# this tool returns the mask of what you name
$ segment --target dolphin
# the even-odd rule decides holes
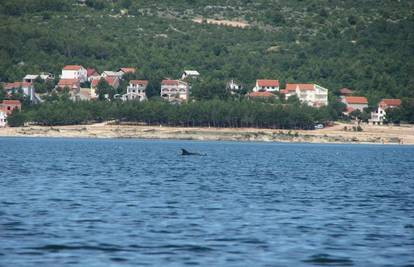
[[[182,156],[206,156],[206,154],[203,154],[195,152],[190,152],[185,149],[181,149],[182,152],[181,153]]]

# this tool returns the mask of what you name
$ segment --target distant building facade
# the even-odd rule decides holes
[[[178,80],[163,80],[161,83],[161,97],[171,102],[178,101],[187,101],[189,98],[189,86],[186,82]]]
[[[32,83],[34,83],[36,79],[40,78],[41,79],[45,81],[50,80],[52,80],[56,77],[51,73],[43,72],[38,75],[36,74],[28,74],[23,78],[23,82]]]
[[[389,109],[397,108],[401,106],[401,100],[399,99],[382,99],[379,103],[377,109],[373,112],[371,112],[371,118],[369,121],[370,123],[375,124],[382,125],[386,119],[386,111]]]
[[[270,92],[278,92],[280,88],[279,87],[279,80],[274,80],[260,79],[262,80],[257,80],[256,83],[255,87],[253,88],[253,92],[265,91]]]
[[[351,89],[347,88],[343,88],[339,90],[341,96],[352,96],[353,92]]]
[[[3,111],[0,107],[0,127],[5,127],[7,123],[7,115],[5,111]]]
[[[197,79],[200,75],[200,73],[198,71],[194,70],[185,70],[182,75],[181,78],[181,80],[185,80],[190,78],[193,79]]]
[[[348,114],[352,112],[352,111],[359,110],[362,112],[364,109],[368,107],[368,101],[366,97],[358,96],[347,96],[342,98],[342,102],[346,105],[347,108],[346,113]]]
[[[7,94],[11,95],[14,94],[21,93],[26,96],[27,96],[30,101],[33,101],[35,97],[35,92],[33,84],[29,82],[14,82],[12,83],[8,83],[4,84],[4,90],[5,90]]]
[[[136,73],[136,69],[132,67],[123,67],[119,69],[118,68],[118,72],[122,72],[124,74],[122,75],[130,73],[132,74]]]
[[[127,93],[122,96],[122,100],[124,101],[133,100],[142,101],[147,100],[146,91],[148,85],[148,81],[146,80],[131,80],[127,88]]]
[[[232,94],[239,93],[243,88],[242,84],[232,79],[233,80],[228,81],[226,85],[226,90]]]
[[[328,105],[328,89],[325,88],[316,84],[299,84],[287,83],[285,90],[282,90],[281,93],[284,94],[286,99],[294,95],[296,95],[301,102],[313,107],[320,107]]]
[[[119,85],[120,85],[120,81],[118,77],[116,76],[107,76],[105,77],[91,80],[91,88],[96,90],[99,83],[102,79],[106,81],[112,88],[117,89],[118,89]]]
[[[79,65],[66,65],[62,70],[61,79],[73,79],[81,81],[79,82],[81,83],[86,82],[88,77],[87,75],[87,71],[83,66]]]
[[[2,110],[7,116],[11,114],[15,109],[21,110],[21,102],[18,100],[3,100],[2,104],[1,102],[0,105],[0,110]]]

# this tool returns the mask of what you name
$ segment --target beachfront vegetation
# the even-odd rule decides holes
[[[9,117],[9,121],[18,121],[11,126],[23,125],[25,121],[40,125],[63,125],[82,124],[112,120],[149,125],[181,126],[190,127],[198,126],[215,127],[248,127],[294,129],[313,129],[315,122],[325,122],[338,115],[332,108],[326,107],[318,109],[298,104],[276,104],[243,100],[221,100],[217,99],[198,102],[193,102],[176,105],[160,100],[155,100],[142,102],[132,101],[127,102],[87,101],[76,102],[60,99],[61,100],[48,102],[28,108],[21,112],[15,112]]]

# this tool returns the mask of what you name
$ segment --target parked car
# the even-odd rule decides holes
[[[324,125],[322,124],[317,124],[313,127],[316,129],[323,129],[324,127]]]

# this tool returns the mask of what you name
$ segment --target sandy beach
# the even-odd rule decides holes
[[[154,126],[119,125],[111,123],[98,123],[100,124],[65,126],[55,126],[51,127],[41,126],[33,126],[10,128],[12,127],[0,128],[0,136],[7,137],[54,137],[77,138],[126,138],[149,139],[203,140],[218,141],[252,141],[275,142],[296,142],[319,143],[360,143],[383,144],[397,144],[414,145],[414,125],[390,126],[382,126],[362,125],[363,131],[358,132],[347,130],[345,132],[344,127],[351,129],[356,125],[351,124],[337,123],[333,126],[317,130],[289,130],[267,129],[243,128],[190,128],[176,127]]]

